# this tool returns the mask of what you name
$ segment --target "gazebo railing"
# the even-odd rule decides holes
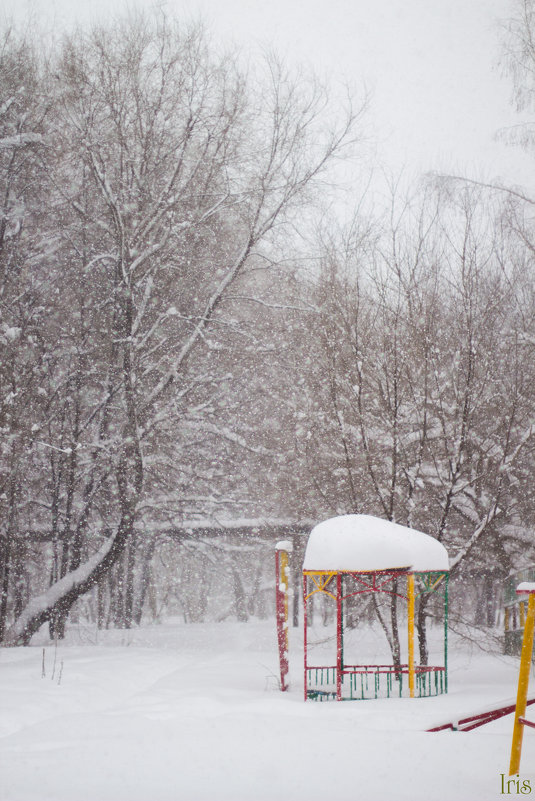
[[[345,665],[341,673],[342,700],[361,700],[409,696],[408,677],[409,669],[407,664],[397,666],[391,665]],[[306,695],[308,699],[322,701],[337,699],[337,668],[333,666],[307,666],[306,675]],[[428,666],[415,666],[415,688],[417,697],[427,697],[439,695],[446,692],[446,667]]]

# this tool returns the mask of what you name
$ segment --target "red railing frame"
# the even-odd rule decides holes
[[[516,702],[509,705],[493,709],[454,721],[443,724],[426,730],[428,732],[436,732],[448,730],[467,732],[514,712],[516,708]],[[521,722],[529,726],[535,727],[535,723],[522,719]],[[527,706],[535,703],[535,698],[527,700]]]

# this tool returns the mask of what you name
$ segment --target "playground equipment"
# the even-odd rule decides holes
[[[498,707],[492,707],[466,717],[453,720],[440,724],[426,730],[427,732],[454,731],[467,732],[491,722],[512,713],[516,711],[516,703],[509,703]],[[526,707],[535,703],[535,698],[526,700]]]
[[[520,663],[518,686],[512,742],[509,775],[515,774],[519,771],[520,765],[524,726],[535,728],[535,723],[524,718],[526,710],[530,668],[532,658],[535,621],[535,583],[526,581],[519,584],[516,590],[517,595],[525,599],[526,595],[528,596],[527,614],[525,620]]]
[[[449,564],[446,550],[437,540],[421,532],[381,519],[365,515],[345,515],[322,522],[312,530],[307,545],[303,566],[304,656],[304,700],[351,700],[408,695],[423,697],[447,692],[447,588]],[[353,598],[382,592],[407,602],[407,637],[408,659],[406,664],[357,664],[345,659],[344,644],[347,627],[347,608]],[[415,600],[425,594],[442,593],[444,616],[444,665],[415,665],[414,628]],[[308,607],[312,596],[320,596],[335,603],[336,635],[336,655],[332,663],[312,664],[309,656],[308,627]]]
[[[457,721],[451,721],[435,726],[427,731],[436,732],[448,730],[467,732],[501,717],[514,712],[514,720],[509,772],[510,776],[518,773],[520,768],[524,727],[535,728],[535,722],[525,718],[526,707],[535,703],[535,698],[528,699],[528,693],[530,669],[532,659],[535,624],[535,582],[524,581],[517,586],[515,592],[521,604],[525,605],[527,597],[527,608],[523,622],[523,634],[517,694],[516,703],[494,708],[488,709]]]

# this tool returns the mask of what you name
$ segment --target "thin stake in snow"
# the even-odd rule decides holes
[[[55,677],[57,659],[58,639],[57,634],[54,639],[54,657],[52,671],[51,680],[53,681]]]

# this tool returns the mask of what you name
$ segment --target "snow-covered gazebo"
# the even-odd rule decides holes
[[[311,530],[305,553],[303,567],[305,700],[347,700],[408,695],[422,697],[447,692],[447,609],[448,555],[443,545],[431,536],[407,527],[367,515],[343,515],[320,523]],[[350,599],[370,593],[384,593],[403,600],[407,606],[407,664],[349,664],[344,658],[344,641],[347,625],[346,606],[351,603]],[[416,665],[414,653],[414,621],[415,599],[428,593],[439,593],[443,598],[444,622],[443,665]],[[307,607],[315,594],[335,602],[336,638],[336,660],[334,664],[312,664],[309,652]]]

